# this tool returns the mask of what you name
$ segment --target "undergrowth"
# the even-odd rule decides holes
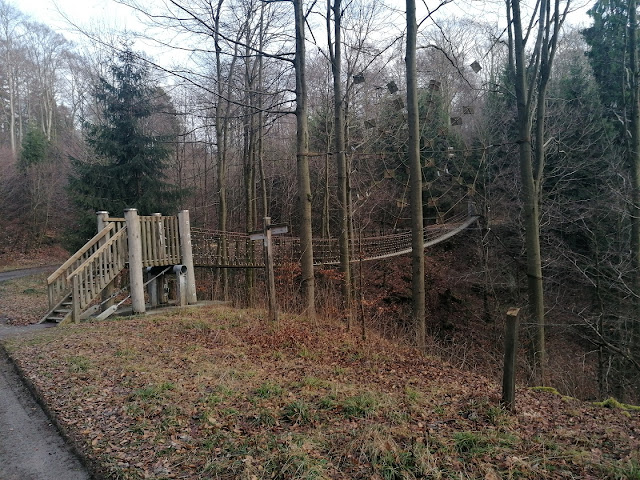
[[[598,406],[543,391],[518,390],[516,414],[501,409],[499,387],[485,378],[465,372],[371,334],[366,342],[334,322],[309,322],[304,318],[283,315],[278,325],[268,324],[261,313],[209,307],[147,318],[119,319],[58,329],[43,336],[14,339],[7,346],[24,373],[29,377],[65,429],[82,442],[78,447],[111,478],[331,479],[467,479],[638,478],[640,411],[608,401]]]

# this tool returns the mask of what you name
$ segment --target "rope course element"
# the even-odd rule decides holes
[[[246,234],[191,228],[194,265],[199,266],[226,268],[264,268],[263,248],[261,241],[251,241]],[[412,251],[410,230],[399,233],[382,236],[364,237],[360,240],[352,240],[351,250],[359,252],[351,262],[378,260],[406,254]],[[470,213],[453,216],[445,223],[430,225],[423,229],[424,248],[435,245],[456,235],[472,225],[479,219],[478,215]],[[301,257],[300,239],[296,237],[277,236],[273,237],[274,261],[278,263],[297,262]],[[336,265],[340,263],[338,238],[329,239],[313,238],[314,265]],[[226,236],[228,249],[227,262],[223,265],[221,248],[223,236]]]

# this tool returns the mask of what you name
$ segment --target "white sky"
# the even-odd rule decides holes
[[[13,4],[21,10],[41,22],[61,30],[68,28],[58,11],[60,11],[73,21],[84,25],[96,21],[106,21],[110,24],[119,26],[132,25],[132,10],[109,0],[13,0]],[[468,15],[475,15],[486,10],[483,6],[489,3],[482,0],[466,0],[460,10]],[[579,12],[573,13],[570,19],[572,23],[583,23],[587,20],[586,7]],[[404,9],[405,0],[387,0],[387,4],[396,4],[398,9]],[[593,4],[593,0],[574,0],[573,2],[576,6],[580,4],[587,5]],[[418,0],[417,4],[419,9],[423,2]],[[428,0],[428,4],[436,3],[432,0]],[[149,0],[151,4],[155,0]]]
[[[62,32],[69,29],[67,22],[62,17],[60,12],[66,16],[72,21],[83,26],[95,21],[105,21],[124,26],[131,17],[131,13],[129,9],[109,0],[24,0],[20,2],[13,0],[13,4],[20,10],[38,21],[49,25],[56,30]]]
[[[67,17],[71,21],[80,27],[91,29],[99,25],[106,27],[102,31],[121,31],[127,28],[135,30],[139,25],[132,10],[111,0],[8,0],[19,9],[41,23],[45,23],[58,32],[63,34],[69,39],[81,43],[86,40],[71,27],[63,16]],[[458,2],[454,0],[453,4],[446,7],[456,16],[470,16],[487,21],[498,20],[496,9],[501,8],[503,0],[466,0]],[[575,25],[587,26],[591,21],[586,14],[587,7],[592,4],[594,0],[571,0],[576,7],[583,5],[579,10],[570,14],[568,22]],[[405,7],[405,0],[387,0],[388,4],[395,5],[398,10],[403,11]],[[417,0],[418,9],[424,11],[423,0]],[[146,0],[151,4],[163,0]],[[426,0],[429,5],[434,4],[436,0]],[[420,19],[420,10],[417,15]]]

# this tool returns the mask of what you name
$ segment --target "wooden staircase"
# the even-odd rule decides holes
[[[132,291],[132,303],[135,313],[144,312],[144,284],[136,277],[142,275],[142,270],[146,267],[168,266],[181,264],[182,260],[180,230],[184,230],[186,239],[182,243],[188,246],[188,257],[189,267],[192,276],[191,245],[188,211],[183,211],[177,216],[163,216],[159,214],[148,216],[138,216],[135,208],[125,211],[126,218],[110,218],[107,212],[98,212],[98,225],[99,233],[90,240],[47,279],[49,311],[40,321],[61,324],[69,322],[78,322],[101,310],[101,304],[96,301],[104,290],[109,287],[128,264],[130,259],[137,268],[130,268]],[[195,303],[195,279],[191,285],[191,303]],[[136,301],[142,303],[136,311]],[[137,282],[132,281],[135,273]]]
[[[71,293],[70,293],[64,297],[62,301],[51,310],[41,319],[39,323],[49,323],[64,324],[70,322],[72,317],[73,307],[73,303]]]
[[[119,221],[111,222],[59,268],[47,279],[49,306],[49,310],[39,323],[50,322],[48,323],[64,324],[72,321],[77,322],[98,310],[92,303],[126,266],[127,260],[127,245],[126,226],[121,219],[114,219]]]

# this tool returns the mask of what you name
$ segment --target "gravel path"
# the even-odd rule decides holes
[[[86,480],[92,478],[78,460],[27,389],[0,347],[0,480]],[[0,325],[0,342],[7,337],[46,328],[46,325],[34,325],[26,327],[19,327]]]

